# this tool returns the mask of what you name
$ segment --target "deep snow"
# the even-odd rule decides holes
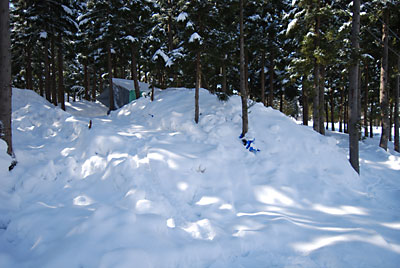
[[[200,93],[200,121],[198,125],[193,122],[194,91],[187,89],[168,89],[157,93],[154,103],[148,98],[142,98],[106,116],[106,108],[97,103],[83,101],[67,104],[67,113],[54,107],[32,91],[13,89],[13,138],[18,164],[12,172],[8,172],[9,158],[6,154],[4,142],[0,142],[0,267],[398,267],[400,258],[400,155],[392,151],[386,152],[378,147],[376,139],[360,142],[361,177],[354,173],[347,160],[347,135],[333,132],[324,137],[275,110],[256,104],[250,108],[250,138],[255,138],[254,146],[262,151],[254,154],[245,149],[238,137],[241,130],[241,99],[236,96],[223,103],[203,89]],[[92,128],[87,127],[92,119]]]

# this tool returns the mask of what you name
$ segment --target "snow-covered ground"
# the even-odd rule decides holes
[[[198,125],[193,122],[194,91],[187,89],[170,89],[157,93],[154,103],[148,98],[142,98],[106,116],[106,109],[95,103],[84,102],[70,103],[66,112],[54,107],[32,91],[13,89],[13,138],[18,164],[12,172],[8,172],[9,159],[5,152],[5,142],[0,142],[0,267],[286,267],[398,267],[400,262],[400,155],[392,151],[386,152],[379,148],[377,139],[368,139],[360,143],[361,177],[354,173],[347,160],[347,135],[329,132],[325,138],[278,112],[258,104],[250,108],[250,138],[256,138],[253,147],[261,150],[256,154],[249,152],[238,138],[241,131],[241,106],[239,97],[233,97],[225,104],[204,90],[200,92],[200,121]],[[87,128],[92,119],[92,128]]]

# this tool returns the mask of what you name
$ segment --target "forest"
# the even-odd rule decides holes
[[[400,261],[400,179],[399,123],[400,49],[400,0],[195,0],[1,0],[0,6],[0,267],[87,268],[130,267],[307,267],[398,268]],[[122,90],[129,101],[118,102]]]
[[[224,0],[210,1],[157,0],[136,1],[80,1],[25,1],[11,1],[12,86],[35,90],[49,101],[65,110],[65,94],[94,101],[98,94],[108,89],[112,78],[126,78],[136,81],[135,86],[139,92],[137,80],[147,82],[161,88],[174,87],[204,87],[224,100],[233,94],[241,94],[240,41],[239,1]],[[243,2],[244,68],[244,87],[248,98],[280,110],[286,114],[303,120],[305,126],[312,118],[314,129],[323,135],[328,126],[335,130],[334,122],[339,122],[339,132],[349,132],[349,118],[352,94],[357,98],[357,117],[353,123],[359,138],[373,136],[372,127],[383,125],[380,147],[387,149],[387,140],[394,139],[396,150],[399,151],[398,96],[399,88],[400,44],[400,2],[395,0],[389,1],[360,1],[358,47],[353,48],[352,29],[353,1],[301,0],[269,1],[247,0]],[[357,61],[357,93],[352,93],[350,82],[351,66]]]

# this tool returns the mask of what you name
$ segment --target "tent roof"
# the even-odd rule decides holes
[[[134,81],[132,80],[123,79],[117,78],[113,78],[112,80],[115,85],[122,87],[130,91],[134,91]],[[143,92],[148,92],[151,90],[149,86],[149,84],[142,82],[139,81],[140,91]]]

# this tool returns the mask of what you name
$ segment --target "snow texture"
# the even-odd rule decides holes
[[[200,35],[196,32],[194,33],[193,33],[189,39],[189,43],[195,42],[197,39],[201,44],[201,39],[202,39]]]
[[[260,151],[255,154],[247,151],[238,137],[241,131],[241,102],[239,96],[232,96],[228,102],[221,102],[204,89],[200,90],[200,122],[195,124],[193,107],[194,89],[168,89],[157,92],[152,103],[149,98],[141,98],[106,116],[107,109],[99,104],[85,101],[68,103],[66,113],[30,90],[13,89],[13,136],[18,165],[8,173],[9,158],[5,153],[5,143],[0,141],[0,267],[233,267],[397,267],[400,262],[400,155],[391,150],[385,151],[378,147],[379,136],[360,142],[361,178],[354,172],[347,159],[348,135],[329,131],[326,136],[321,136],[308,127],[302,126],[278,111],[256,104],[250,107],[249,118],[250,132],[246,135]]]
[[[189,15],[185,12],[181,12],[183,13],[180,13],[176,19],[178,22],[183,21],[181,22],[185,21],[188,16]]]

